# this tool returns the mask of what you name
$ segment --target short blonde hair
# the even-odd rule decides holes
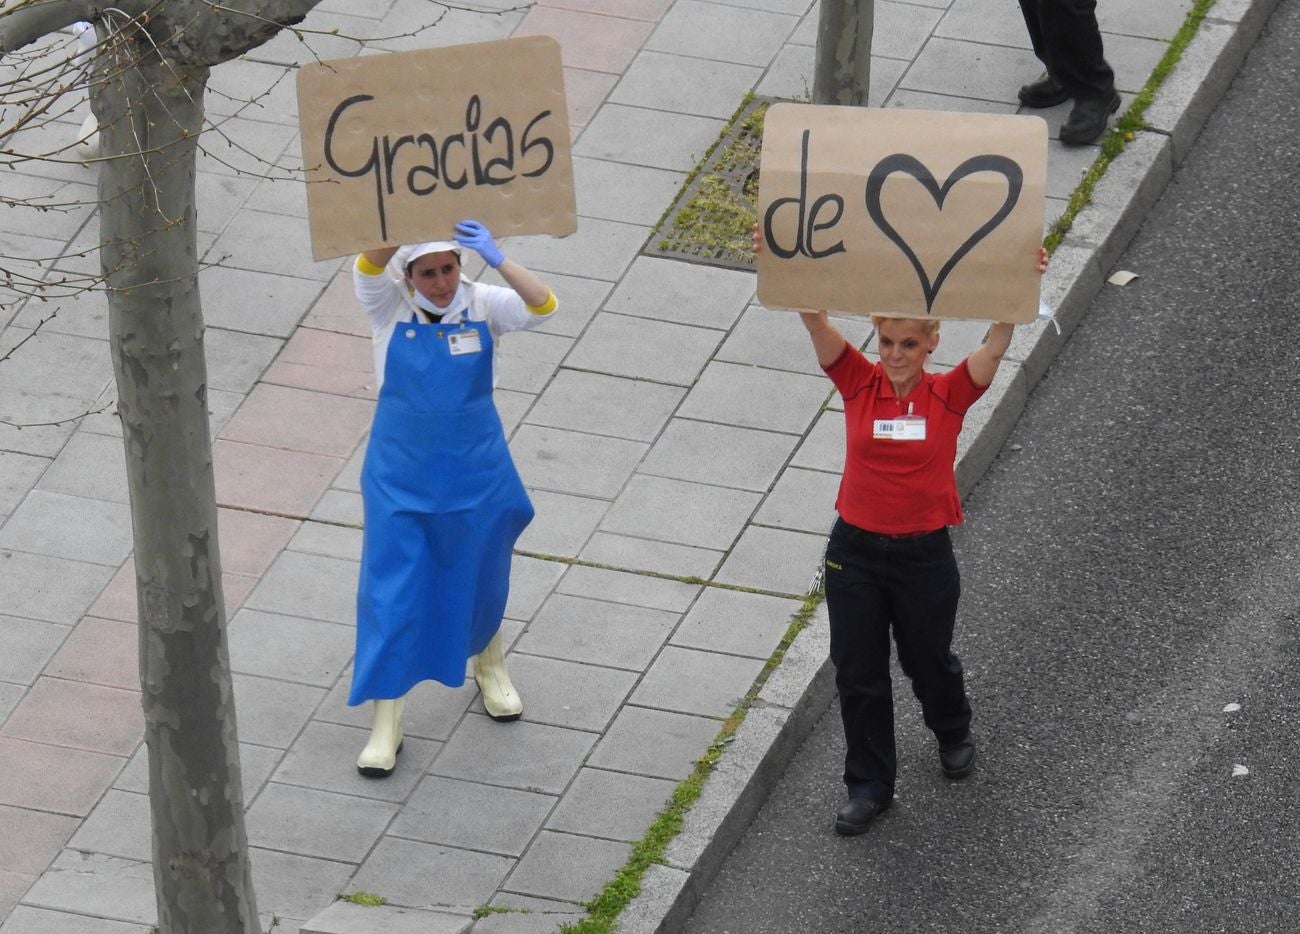
[[[927,334],[939,333],[941,320],[936,318],[902,317],[898,317],[878,315],[871,315],[870,319],[878,331],[882,323],[887,320],[916,321],[922,324],[922,333]]]

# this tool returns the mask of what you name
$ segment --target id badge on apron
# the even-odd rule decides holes
[[[448,345],[451,356],[456,356],[468,354],[476,354],[482,352],[482,344],[479,331],[463,327],[462,330],[451,332],[448,336]]]

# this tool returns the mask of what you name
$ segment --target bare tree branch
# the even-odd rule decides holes
[[[19,0],[15,3],[6,4],[0,0],[0,55],[8,54],[48,35],[69,27],[78,21],[90,21],[98,18],[103,5],[89,0],[62,0],[52,3],[39,0]]]

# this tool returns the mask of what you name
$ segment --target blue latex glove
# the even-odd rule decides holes
[[[495,243],[489,230],[480,222],[473,220],[466,220],[457,224],[454,239],[459,245],[473,249],[480,255],[489,266],[495,269],[504,261],[505,257]]]

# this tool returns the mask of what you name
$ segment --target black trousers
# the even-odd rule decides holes
[[[1102,41],[1095,13],[1096,0],[1019,0],[1035,54],[1044,64],[1050,74],[1077,98],[1096,98],[1109,96],[1114,86],[1114,73],[1104,58]]]
[[[943,745],[966,737],[972,719],[960,661],[950,650],[960,592],[960,577],[947,528],[916,537],[894,538],[861,530],[839,519],[832,530],[827,550],[825,582],[833,661],[847,748],[844,778],[850,796],[885,800],[893,796],[896,768],[892,686],[890,672],[890,631],[898,648],[899,661],[922,708],[925,723]]]

